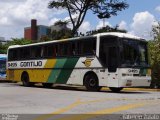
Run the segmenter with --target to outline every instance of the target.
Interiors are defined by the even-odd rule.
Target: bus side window
[[[53,54],[52,54],[54,58],[56,57],[57,47],[58,46],[54,45],[52,50],[53,52]]]
[[[30,57],[30,48],[27,47],[25,48],[20,49],[20,59],[24,60],[25,59],[29,59]]]
[[[36,46],[35,49],[35,58],[41,58],[41,46]]]
[[[41,53],[40,51],[41,54],[40,55],[42,59],[44,56],[44,46],[41,47]]]
[[[54,58],[56,55],[56,50],[57,52],[56,47],[56,45],[50,44],[51,45],[46,45],[43,47],[44,53],[43,57],[44,56],[46,58]]]
[[[76,51],[75,49],[76,53],[75,51],[76,55],[80,56],[78,55],[82,55],[83,45],[82,41],[77,41],[76,44],[75,48],[76,46]]]
[[[75,56],[76,54],[76,46],[75,42],[72,42],[71,45],[72,45],[71,52],[72,50],[72,55]]]
[[[58,45],[58,53],[57,51],[58,55],[56,56],[70,56],[71,54],[71,44],[67,42],[63,43],[62,43]]]
[[[72,44],[71,43],[67,43],[65,49],[67,57],[68,56],[69,56],[73,55],[72,46]]]
[[[8,61],[10,61],[14,60],[14,50],[10,49],[9,52],[9,56],[8,54],[9,58],[8,56]]]
[[[93,39],[88,39],[90,40],[84,40],[83,43],[83,54],[86,55],[94,55],[95,48],[95,44]]]
[[[62,49],[62,44],[58,44],[57,56],[61,56],[62,54],[62,50],[61,47]]]

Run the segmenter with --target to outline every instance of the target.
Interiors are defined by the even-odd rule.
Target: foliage
[[[78,30],[82,23],[85,17],[88,10],[90,10],[100,18],[100,19],[105,18],[110,18],[112,16],[116,16],[118,11],[121,11],[127,8],[128,6],[128,4],[122,0],[54,0],[50,1],[48,8],[64,9],[68,11],[71,22],[73,26],[72,33],[72,35],[75,35],[78,31]],[[77,16],[76,18],[74,17]]]
[[[160,89],[160,22],[158,22],[158,25],[152,27],[154,28],[152,29],[153,33],[154,40],[149,41],[148,44],[149,52],[150,58],[149,56],[150,60],[150,61],[152,69],[152,80],[151,87],[159,87]]]
[[[118,26],[112,27],[111,27],[107,25],[106,27],[103,27],[97,30],[87,31],[86,34],[87,36],[92,35],[99,33],[110,32],[119,32],[126,33],[127,31],[126,30],[122,30],[118,29]],[[84,34],[80,33],[80,35],[84,36]]]
[[[40,42],[51,41],[51,38],[49,36],[45,35],[43,35],[42,37],[41,35]]]
[[[68,22],[67,21],[63,21],[59,20],[60,21],[56,21],[54,24],[55,26],[58,25],[63,26],[63,25],[67,26]]]
[[[7,43],[3,45],[4,44],[0,44],[0,54],[6,54],[7,52],[8,47],[12,45],[23,45],[32,43],[31,40],[26,40],[22,38],[20,39],[16,38],[12,38],[12,40],[7,42]]]
[[[72,37],[72,31],[69,29],[63,29],[59,31],[54,30],[53,32],[52,30],[52,39],[55,40],[64,39]]]

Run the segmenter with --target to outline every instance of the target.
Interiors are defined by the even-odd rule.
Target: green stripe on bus
[[[54,67],[53,65],[53,68],[47,82],[50,83],[55,83],[61,71],[62,70],[58,68],[63,68],[64,65],[67,59],[57,59],[57,61],[55,65]]]
[[[56,83],[65,84],[66,84],[75,66],[79,59],[80,58],[68,58],[65,64],[64,65],[63,69],[61,69],[61,71],[57,79]]]

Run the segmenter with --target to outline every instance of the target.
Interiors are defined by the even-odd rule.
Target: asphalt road
[[[39,85],[36,87],[24,87],[20,84],[14,83],[0,83],[0,110],[1,118],[14,117],[18,117],[22,119],[27,119],[30,117],[35,120],[47,120],[51,119],[66,120],[81,120],[86,119],[84,120],[105,119],[111,119],[116,116],[120,119],[127,119],[131,117],[126,116],[132,114],[141,115],[148,117],[147,114],[158,115],[154,118],[160,118],[160,107],[160,91],[155,91],[148,89],[137,89],[139,88],[131,89],[125,89],[119,93],[114,93],[104,87],[100,92],[87,92],[84,88],[80,87],[54,87],[50,89],[44,88]],[[130,116],[134,118],[136,116]],[[110,116],[108,117],[105,116]]]

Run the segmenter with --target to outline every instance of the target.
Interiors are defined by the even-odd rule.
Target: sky
[[[57,20],[65,20],[69,18],[68,12],[62,9],[57,10],[55,9],[48,9],[48,3],[52,0],[0,0],[0,37],[5,37],[6,41],[12,38],[23,38],[24,36],[24,27],[26,27],[30,26],[30,20],[33,19],[37,19],[38,25],[45,25],[49,26],[54,24]],[[105,24],[113,27],[117,25],[119,25],[119,29],[125,29],[131,34],[144,38],[148,40],[152,38],[151,34],[152,26],[156,25],[157,21],[160,21],[160,1],[158,0],[126,0],[130,7],[120,12],[119,11],[117,16],[113,16],[109,19],[105,19]],[[79,31],[84,33],[85,32],[90,30],[97,29],[103,26],[103,21],[97,18],[97,16],[90,11],[88,11],[83,23],[79,29]]]

